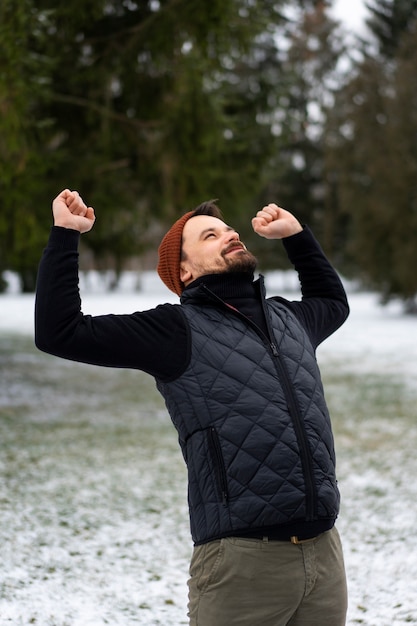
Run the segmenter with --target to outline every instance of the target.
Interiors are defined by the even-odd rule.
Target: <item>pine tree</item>
[[[279,149],[271,158],[264,176],[266,180],[259,204],[276,200],[293,211],[301,221],[309,224],[323,243],[327,253],[334,258],[337,252],[334,247],[333,212],[326,199],[325,140],[323,131],[328,108],[332,105],[332,94],[339,80],[339,60],[345,52],[345,43],[338,29],[338,23],[329,16],[330,2],[318,1],[302,2],[287,29],[288,49],[283,57],[277,103],[274,112],[274,127],[279,136]],[[255,239],[253,245],[261,247]]]
[[[366,4],[367,8],[370,13],[370,17],[366,21],[367,26],[374,35],[379,49],[379,55],[387,59],[393,58],[396,54],[403,38],[406,34],[412,32],[414,28],[414,22],[417,17],[417,0],[378,0],[377,2]]]
[[[1,181],[3,201],[0,220],[0,269],[15,269],[22,277],[25,289],[32,290],[40,251],[47,237],[51,200],[64,186],[79,189],[87,202],[96,208],[98,217],[94,230],[81,244],[89,247],[97,267],[113,266],[119,273],[130,256],[137,256],[158,241],[162,231],[176,216],[207,198],[217,197],[244,236],[254,209],[265,199],[283,202],[315,226],[323,223],[321,180],[323,160],[320,132],[326,82],[334,70],[336,60],[333,29],[325,14],[330,2],[313,0],[307,2],[276,0],[142,0],[133,4],[111,0],[69,0],[62,4],[47,0],[5,0],[0,6],[2,35],[0,46],[15,56],[16,71],[10,72],[8,82],[0,83],[0,102],[13,96],[13,107],[9,107],[7,148],[0,152],[0,170],[11,173]],[[19,146],[15,155],[9,152],[13,145]]]
[[[140,253],[149,243],[162,220],[171,221],[177,214],[214,195],[220,195],[234,208],[256,191],[263,163],[274,149],[269,126],[258,122],[272,107],[267,95],[276,87],[276,73],[262,74],[266,48],[276,50],[275,30],[286,21],[279,11],[281,2],[237,0],[145,0],[138,3],[122,3],[110,0],[69,0],[64,4],[45,0],[18,0],[19,11],[13,15],[16,4],[8,0],[2,5],[2,46],[17,57],[17,71],[9,75],[16,83],[0,86],[6,100],[13,93],[13,114],[25,128],[10,127],[13,136],[6,143],[21,142],[17,159],[26,164],[24,170],[10,166],[15,178],[3,179],[3,193],[13,210],[3,210],[5,226],[0,236],[4,255],[0,266],[22,272],[23,248],[28,249],[32,281],[26,281],[26,289],[32,284],[40,251],[39,238],[45,239],[51,198],[64,186],[81,190],[87,201],[100,212],[93,234],[84,241],[104,264],[111,259],[119,271],[127,257]],[[15,202],[16,189],[25,190],[24,203]],[[5,152],[0,158],[6,162],[10,156]],[[16,234],[5,244],[11,230]],[[17,220],[17,205],[23,208]],[[27,65],[28,58],[33,61],[30,71]]]
[[[0,222],[0,271],[6,268],[15,269],[19,273],[24,291],[32,291],[35,285],[37,261],[39,254],[35,251],[40,249],[45,240],[36,210],[39,201],[45,201],[42,191],[47,174],[43,157],[43,132],[49,121],[40,115],[37,104],[45,97],[45,78],[48,74],[50,61],[37,53],[37,44],[46,37],[47,20],[39,22],[28,0],[3,0],[0,6],[0,195],[1,199]],[[50,220],[46,217],[40,220],[44,229]]]
[[[379,291],[384,303],[397,296],[404,301],[406,310],[413,311],[416,305],[417,275],[414,269],[417,263],[417,61],[417,24],[415,3],[394,2],[379,3],[370,22],[380,44],[378,54],[365,54],[354,78],[340,94],[332,116],[329,120],[328,133],[334,142],[328,156],[336,181],[334,186],[341,211],[341,220],[350,234],[344,256],[361,275],[364,281]]]

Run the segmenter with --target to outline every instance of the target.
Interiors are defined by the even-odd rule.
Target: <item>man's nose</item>
[[[226,240],[228,243],[232,241],[237,241],[240,239],[239,234],[239,233],[234,230],[229,230],[231,231],[227,231],[226,236]]]

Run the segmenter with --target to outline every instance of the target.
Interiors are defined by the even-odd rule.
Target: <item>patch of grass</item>
[[[37,351],[29,338],[0,336],[0,503],[2,510],[0,525],[3,579],[0,591],[0,609],[6,624],[49,623],[53,614],[54,626],[82,623],[83,607],[94,598],[91,612],[103,623],[186,624],[186,579],[191,545],[188,524],[186,472],[175,432],[153,380],[142,372],[93,367],[57,359]],[[416,458],[417,440],[415,395],[400,382],[383,376],[350,374],[333,362],[321,366],[327,399],[334,429],[342,503],[340,526],[344,535],[353,593],[351,607],[358,607],[350,622],[374,625],[366,620],[366,607],[376,603],[369,594],[381,561],[385,570],[390,562],[379,550],[402,555],[400,566],[392,559],[388,588],[378,590],[378,607],[386,597],[385,614],[395,616],[397,600],[391,586],[407,557],[406,539],[413,536],[417,511]],[[413,607],[403,602],[403,622],[417,622]],[[141,621],[140,615],[150,612],[152,621]]]
[[[26,337],[0,338],[0,501],[2,508],[0,527],[3,584],[0,599],[0,611],[4,616],[9,606],[13,623],[22,624],[39,615],[39,623],[48,623],[48,615],[57,614],[55,626],[76,622],[77,596],[83,597],[83,605],[92,597],[103,623],[119,623],[118,604],[113,601],[119,589],[131,584],[128,595],[135,599],[122,609],[128,623],[137,623],[137,605],[165,606],[165,597],[184,597],[171,610],[185,616],[185,581],[191,544],[189,536],[185,468],[175,432],[153,380],[141,372],[93,367],[69,362],[40,353]],[[165,592],[148,589],[162,579],[166,582]],[[181,563],[174,578],[171,571],[175,562]],[[22,621],[13,612],[17,605]]]
[[[336,368],[323,369],[323,377],[326,396],[339,449],[342,453],[354,447],[357,452],[381,457],[385,451],[402,449],[406,454],[417,442],[416,396],[403,382],[379,375],[356,375],[342,371],[338,372]]]

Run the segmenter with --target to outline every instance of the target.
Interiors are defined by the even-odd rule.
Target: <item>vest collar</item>
[[[214,294],[218,300],[229,301],[236,298],[254,298],[259,299],[259,292],[264,295],[264,282],[262,274],[257,280],[253,281],[253,276],[246,273],[236,272],[229,272],[231,273],[213,274],[206,275],[200,277],[191,283],[183,292],[180,299],[182,304],[202,304],[208,301],[212,301],[210,294]]]

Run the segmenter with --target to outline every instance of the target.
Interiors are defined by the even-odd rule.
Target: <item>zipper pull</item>
[[[270,345],[274,357],[278,357],[279,355],[278,350],[275,343],[273,342],[272,341]]]

